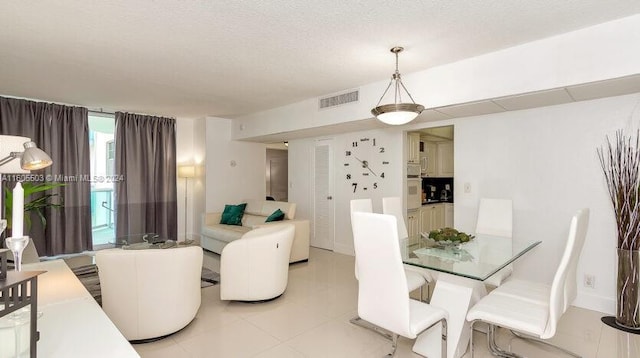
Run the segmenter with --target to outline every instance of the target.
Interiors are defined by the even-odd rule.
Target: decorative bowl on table
[[[442,229],[430,231],[428,234],[424,233],[420,235],[429,241],[434,242],[438,246],[446,248],[447,247],[454,247],[467,242],[471,241],[474,237],[473,235],[470,235],[452,228],[442,228]]]

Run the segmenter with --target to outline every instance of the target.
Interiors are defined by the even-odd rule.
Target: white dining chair
[[[513,207],[512,200],[508,199],[499,199],[481,198],[479,206],[475,233],[481,235],[486,235],[502,237],[512,239],[512,227]],[[485,284],[498,287],[512,274],[513,270],[512,265],[508,265],[484,281]]]
[[[392,352],[387,356],[393,356],[397,347],[397,340],[400,335],[410,339],[414,339],[423,332],[441,323],[442,333],[441,345],[443,352],[443,357],[446,357],[446,334],[448,313],[444,310],[410,298],[400,251],[397,234],[397,219],[390,215],[356,212],[352,215],[352,226],[354,234],[354,245],[357,261],[357,268],[360,276],[358,286],[358,314],[365,320],[392,333]]]
[[[361,212],[372,213],[372,199],[355,199],[350,202],[352,225],[353,223],[353,214],[356,212]],[[414,272],[409,272],[406,274],[407,284],[408,288],[410,292],[418,289],[422,290],[422,287],[428,282],[420,273]],[[357,259],[356,257],[355,276],[357,280],[359,276],[357,269]],[[422,291],[420,291],[420,297],[422,297]],[[353,224],[352,227],[353,230]]]
[[[577,293],[577,280],[576,275],[578,261],[584,244],[589,218],[589,209],[582,209],[575,214],[571,221],[567,242],[562,256],[551,285],[537,283],[521,280],[510,280],[494,290],[471,308],[467,315],[467,320],[471,322],[471,333],[475,322],[481,321],[490,325],[487,334],[488,346],[492,354],[507,357],[520,357],[499,347],[495,341],[495,326],[508,329],[518,337],[531,340],[551,346],[575,357],[580,357],[574,353],[543,340],[550,338],[555,335],[558,321],[575,298]],[[473,334],[471,340],[471,353],[473,358]]]
[[[382,200],[383,214],[393,215],[396,218],[397,222],[398,237],[401,239],[409,237],[404,218],[402,204],[402,199],[399,197],[384,197]],[[414,272],[421,275],[425,280],[428,283],[433,280],[433,276],[429,270],[406,264],[404,266],[406,271]],[[430,295],[428,291],[427,300]],[[421,291],[421,300],[423,299]]]

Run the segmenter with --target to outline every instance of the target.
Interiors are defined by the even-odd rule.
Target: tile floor
[[[274,301],[256,304],[235,302],[224,302],[219,299],[219,285],[202,289],[202,305],[194,321],[180,332],[157,342],[133,345],[143,358],[179,357],[249,357],[272,358],[325,357],[382,357],[389,351],[390,343],[377,334],[349,323],[349,319],[357,314],[357,282],[354,277],[354,257],[312,248],[309,262],[290,266],[289,284],[285,294]],[[581,354],[586,358],[607,358],[640,357],[640,336],[630,335],[610,328],[600,322],[601,313],[573,307],[562,318],[556,335],[551,341]],[[554,350],[524,342],[501,330],[497,342],[503,347],[511,346],[513,350],[531,358],[544,357],[569,357]],[[489,357],[484,334],[477,332],[474,337],[476,345],[476,357],[481,358]],[[411,352],[412,340],[402,339],[395,357],[420,357]],[[204,265],[215,271],[219,270],[219,256],[207,252]]]

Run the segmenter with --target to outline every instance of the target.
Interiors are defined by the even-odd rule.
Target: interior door
[[[269,192],[276,200],[281,201],[288,201],[288,189],[287,185],[288,181],[288,162],[287,158],[272,158],[269,162]]]
[[[313,233],[311,240],[310,245],[316,247],[329,250],[334,250],[334,244],[335,233],[334,224],[334,217],[335,207],[333,199],[333,139],[316,141],[313,158],[313,164],[314,172],[312,176],[313,180],[314,210]]]

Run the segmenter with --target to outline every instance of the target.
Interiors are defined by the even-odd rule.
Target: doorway
[[[333,199],[333,151],[333,139],[317,140],[314,147],[312,162],[314,172],[312,176],[313,198],[313,232],[310,245],[316,247],[329,250],[334,250],[335,228],[335,207]]]
[[[266,148],[266,176],[266,189],[265,187],[266,196],[272,198],[277,201],[288,201],[288,150]]]

